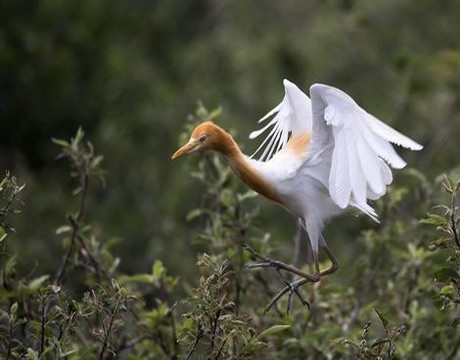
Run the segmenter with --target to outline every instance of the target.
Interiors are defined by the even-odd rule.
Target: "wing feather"
[[[332,163],[336,165],[331,168],[330,178],[336,179],[333,183],[329,181],[329,190],[332,198],[337,205],[341,208],[346,208],[350,202],[351,188],[347,155],[343,150],[346,146],[344,137],[340,137],[336,139],[336,145],[334,148],[332,156]]]
[[[358,134],[358,137],[352,146],[356,148],[356,157],[361,165],[359,177],[363,179],[364,183],[359,185],[362,186],[362,190],[366,195],[370,192],[377,194],[381,194],[385,191],[385,187],[384,182],[381,176],[381,171],[379,165],[379,161],[375,161],[375,158],[372,153],[372,150],[364,139],[362,134]],[[360,198],[358,202],[362,203],[367,201],[365,198]]]
[[[364,203],[367,201],[366,186],[366,178],[362,176],[363,172],[357,147],[355,145],[357,141],[355,134],[352,132],[347,132],[346,137],[347,152],[349,165],[349,171],[351,188],[354,200],[358,203]]]
[[[262,154],[258,160],[265,161],[270,159],[285,146],[291,135],[301,134],[305,132],[311,132],[312,125],[311,104],[310,100],[307,95],[302,92],[297,86],[288,80],[283,81],[285,89],[285,95],[281,103],[279,104],[258,121],[263,122],[272,117],[271,121],[263,127],[250,133],[249,138],[254,139],[265,133],[271,128],[271,130],[251,157],[255,157],[260,151]]]
[[[276,106],[276,107],[269,111],[266,115],[261,118],[258,122],[259,123],[263,122],[274,115],[275,113],[279,112],[280,109],[282,105],[282,103],[281,103]]]
[[[339,207],[344,208],[350,205],[358,208],[376,220],[377,214],[367,202],[367,199],[377,199],[386,192],[386,186],[392,182],[392,173],[387,163],[394,168],[402,168],[407,164],[396,152],[390,142],[414,150],[419,150],[423,147],[366,112],[349,96],[340,90],[330,86],[315,83],[310,89],[312,101],[313,126],[312,143],[313,152],[317,152],[322,147],[327,146],[327,139],[333,142],[333,147],[328,185],[331,198]]]
[[[272,119],[269,123],[262,128],[256,131],[251,132],[249,136],[250,139],[253,139],[257,137],[264,132],[274,124],[276,123],[276,119]],[[265,116],[264,118],[260,119],[259,122],[266,120]],[[267,137],[265,140],[266,140],[269,138]],[[276,109],[275,107],[274,111]]]
[[[382,176],[385,185],[390,185],[393,180],[393,178],[391,170],[385,162],[381,159],[378,159],[381,161],[379,162]]]
[[[374,132],[379,134],[383,138],[388,141],[397,145],[413,150],[420,150],[424,147],[411,139],[397,131],[373,116],[369,114],[367,115],[366,120]]]
[[[338,89],[327,85],[315,84],[310,88],[311,101],[297,86],[284,79],[285,95],[282,101],[259,120],[259,123],[267,122],[259,129],[252,132],[249,137],[253,139],[265,134],[265,137],[252,157],[262,152],[258,160],[268,161],[286,145],[290,137],[311,132],[311,140],[307,157],[303,160],[305,171],[312,173],[316,171],[323,174],[319,176],[320,182],[327,186],[332,199],[341,209],[353,205],[378,222],[376,211],[367,203],[368,199],[375,200],[385,194],[386,188],[393,180],[390,167],[399,169],[407,165],[396,152],[391,143],[413,150],[421,150],[422,146],[384,123],[361,108],[350,96]]]
[[[390,143],[382,138],[377,134],[371,131],[368,126],[363,126],[363,133],[365,140],[368,144],[375,154],[390,164],[393,168],[400,169],[406,166],[406,162],[398,155]]]

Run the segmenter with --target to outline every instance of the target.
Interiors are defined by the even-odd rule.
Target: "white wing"
[[[357,207],[372,217],[376,217],[375,211],[367,204],[367,199],[377,199],[386,192],[386,186],[392,182],[392,173],[386,163],[395,168],[403,168],[406,164],[393,148],[390,142],[414,150],[421,150],[422,146],[382,122],[366,112],[349,96],[343,92],[333,87],[315,83],[310,89],[313,118],[313,129],[311,149],[312,156],[332,142],[333,147],[328,187],[331,197],[340,208],[345,208],[350,205]]]
[[[285,79],[283,82],[285,89],[285,95],[281,103],[269,112],[262,118],[258,121],[261,123],[266,121],[273,116],[273,118],[262,128],[253,132],[249,135],[250,139],[254,139],[264,133],[269,132],[259,147],[251,157],[253,157],[258,153],[263,150],[262,154],[258,160],[265,161],[271,159],[273,155],[283,148],[289,139],[291,135],[293,136],[307,132],[311,132],[312,125],[311,104],[310,100],[307,95],[302,92],[295,84]]]

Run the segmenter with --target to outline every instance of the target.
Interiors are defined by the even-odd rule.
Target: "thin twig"
[[[114,310],[111,315],[109,324],[108,329],[105,330],[104,338],[103,342],[102,347],[99,354],[99,360],[102,360],[105,352],[108,346],[110,337],[115,319],[119,311],[120,299],[117,299],[116,305]]]
[[[199,342],[203,336],[203,331],[200,324],[198,324],[197,333],[195,337],[195,339],[187,354],[185,358],[185,360],[189,360],[195,351],[197,347]]]
[[[255,276],[256,281],[258,281],[264,289],[267,294],[272,298],[274,296],[274,292],[270,289],[269,285],[265,279],[259,274],[261,273],[256,273]],[[273,307],[274,309],[278,315],[278,316],[282,316],[282,312],[281,311],[278,307],[275,303]]]
[[[60,324],[59,329],[57,340],[60,342],[68,329],[68,325],[71,323],[74,318],[75,313],[74,312],[69,315],[69,316],[65,318],[63,322]]]
[[[456,357],[456,355],[460,346],[460,341],[458,341],[455,345],[453,349],[446,359],[451,360],[451,359],[455,359]]]
[[[71,239],[70,244],[65,254],[54,280],[54,285],[59,285],[61,281],[64,274],[65,269],[67,266],[69,259],[71,252],[72,254],[73,247],[75,242],[76,232],[74,229],[71,236]]]
[[[212,329],[211,348],[211,353],[213,352],[214,348],[218,321],[220,317],[221,311],[222,309],[219,307],[216,312],[215,316],[213,320]]]
[[[154,333],[154,337],[156,342],[160,347],[164,354],[168,357],[169,357],[170,353],[169,348],[167,344],[161,331],[155,331]]]
[[[6,360],[9,360],[11,355],[12,344],[13,340],[13,336],[14,320],[11,318],[10,317],[8,332],[8,343]]]
[[[140,336],[135,338],[134,338],[129,341],[125,341],[117,348],[116,353],[118,354],[125,350],[129,349],[135,346],[145,340],[148,339],[148,336]]]
[[[225,345],[227,341],[230,337],[231,334],[228,334],[223,340],[216,355],[214,359],[217,360],[221,355],[223,351]]]
[[[81,186],[81,193],[79,206],[79,210],[75,216],[75,220],[74,225],[69,219],[73,219],[71,215],[68,218],[72,225],[72,232],[70,240],[70,244],[65,254],[62,262],[55,277],[54,285],[59,285],[61,281],[69,261],[70,256],[73,250],[74,245],[77,239],[77,235],[79,230],[79,223],[83,216],[84,212],[87,194],[88,189],[89,185],[89,178],[87,173],[82,177]]]
[[[241,273],[244,266],[244,254],[243,249],[241,245],[244,243],[244,239],[246,236],[246,230],[245,226],[240,224],[239,229],[239,237],[235,240],[237,240],[238,267],[238,268],[235,274],[235,313],[238,317],[239,312],[241,293],[242,293],[241,278]],[[235,208],[235,216],[239,221],[241,220],[240,211],[240,202],[238,202]]]
[[[176,359],[178,358],[179,351],[178,344],[176,328],[173,312],[173,311],[175,304],[171,306],[168,312],[168,316],[170,321],[171,327],[172,336],[174,352],[171,355],[171,359],[175,360]]]
[[[81,185],[81,196],[79,209],[77,214],[75,218],[78,223],[82,218],[84,213],[84,212],[87,195],[88,190],[89,186],[89,177],[88,173],[85,173],[82,178]]]
[[[455,194],[456,193],[452,194],[451,211],[451,217],[450,215],[451,221],[451,227],[453,234],[454,240],[456,243],[457,247],[459,247],[460,249],[460,241],[456,226],[456,218],[455,220],[456,211]]]
[[[40,349],[39,356],[41,356],[43,354],[45,346],[45,332],[47,313],[47,302],[45,296],[42,300],[42,305],[41,324],[41,332]]]
[[[82,236],[78,233],[78,228],[79,226],[75,219],[71,216],[69,216],[69,222],[71,223],[72,227],[76,229],[77,233],[76,237],[78,240],[82,248],[84,249],[87,256],[91,262],[99,279],[101,278],[101,273],[108,279],[110,279],[108,272],[103,265],[90,250]]]

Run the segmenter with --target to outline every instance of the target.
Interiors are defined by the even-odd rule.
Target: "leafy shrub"
[[[19,199],[24,187],[8,172],[0,183],[0,234],[2,281],[0,293],[0,353],[2,358],[53,359],[99,359],[122,358],[130,359],[267,358],[356,358],[360,359],[393,358],[455,358],[459,349],[460,253],[459,229],[460,217],[458,209],[460,182],[447,177],[443,181],[437,180],[432,184],[420,173],[410,169],[403,172],[383,202],[377,204],[382,215],[382,227],[369,226],[359,234],[355,246],[362,250],[353,263],[317,284],[307,284],[301,288],[302,296],[308,299],[311,310],[286,294],[269,312],[263,312],[271,298],[283,287],[286,280],[273,270],[248,270],[245,265],[253,260],[245,245],[261,254],[275,256],[269,234],[257,226],[258,211],[253,207],[251,191],[243,191],[221,158],[208,154],[200,157],[192,172],[194,179],[206,188],[201,206],[190,211],[186,220],[201,224],[203,229],[193,240],[195,248],[202,250],[196,263],[200,278],[197,284],[188,284],[170,275],[160,260],[153,262],[151,273],[123,274],[117,269],[121,259],[113,254],[111,241],[103,237],[88,217],[87,208],[92,186],[104,179],[103,159],[85,139],[80,129],[72,140],[53,140],[61,149],[60,157],[69,160],[71,176],[76,180],[74,211],[63,218],[66,222],[55,231],[62,239],[63,252],[60,264],[53,274],[42,274],[34,267],[25,275],[15,270],[21,255],[9,254],[7,243],[20,238],[20,229],[15,233],[11,220],[24,205]],[[201,105],[192,120],[219,117],[220,111],[209,112]],[[285,313],[291,299],[290,314]]]

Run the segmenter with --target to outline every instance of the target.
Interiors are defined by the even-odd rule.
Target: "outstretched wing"
[[[395,151],[390,142],[412,150],[421,150],[422,146],[385,124],[368,113],[363,109],[349,96],[340,90],[330,86],[315,83],[310,89],[312,105],[313,122],[311,151],[313,156],[333,140],[333,147],[329,180],[329,191],[332,199],[339,207],[344,208],[350,205],[357,207],[372,217],[377,217],[374,211],[367,203],[367,199],[377,199],[386,192],[386,186],[392,182],[392,174],[387,162],[391,167],[399,169],[407,165]]]
[[[311,103],[307,95],[300,90],[295,84],[285,79],[283,82],[285,89],[285,95],[282,102],[260,119],[259,124],[271,119],[263,128],[252,132],[249,136],[251,140],[263,134],[267,135],[261,144],[251,157],[262,152],[258,160],[266,161],[283,148],[291,136],[296,136],[307,132],[311,132],[312,126]]]

